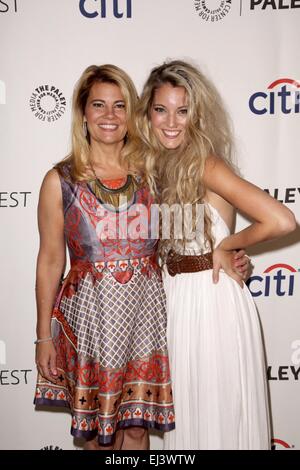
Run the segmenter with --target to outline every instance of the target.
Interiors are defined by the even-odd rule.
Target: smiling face
[[[123,143],[127,130],[127,116],[124,98],[119,87],[112,83],[96,82],[91,88],[85,108],[85,116],[90,137],[91,143],[96,142],[108,145]]]
[[[184,87],[176,86],[175,87],[168,83],[164,84],[155,91],[150,116],[152,129],[161,144],[168,149],[176,149],[181,145],[185,138],[187,123],[187,109],[188,111],[186,91]]]

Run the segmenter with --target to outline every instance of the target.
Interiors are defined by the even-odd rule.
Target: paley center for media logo
[[[232,0],[194,0],[194,6],[197,14],[203,21],[214,23],[219,21],[225,18],[230,11],[232,4]]]
[[[249,105],[251,112],[257,115],[264,115],[268,114],[272,115],[277,114],[282,114],[287,115],[300,113],[300,82],[290,78],[281,78],[274,81],[267,87],[266,91],[257,91],[250,96]]]
[[[300,0],[250,0],[250,10],[257,10],[268,11],[272,9],[273,10],[283,10],[300,8]],[[241,4],[245,4],[246,2],[244,0],[240,0]]]
[[[16,13],[18,12],[18,0],[9,0],[3,1],[1,0],[0,3],[0,13],[7,13],[11,12]]]
[[[300,187],[291,187],[287,188],[271,188],[273,189],[268,188],[263,190],[279,201],[285,204],[291,204],[296,203],[300,196]]]
[[[295,277],[300,270],[293,267],[293,266],[283,263],[278,263],[266,268],[261,275],[252,275],[247,281],[247,285],[253,297],[266,296],[266,297],[273,296],[293,296],[295,287]]]
[[[121,19],[128,18],[128,19],[132,18],[133,0],[93,0],[95,1],[87,0],[79,0],[79,9],[81,14],[85,17],[89,19],[93,19],[98,17],[103,18],[113,18]]]
[[[66,99],[60,89],[53,85],[42,85],[34,89],[29,102],[31,111],[34,113],[35,117],[41,121],[46,122],[54,122],[58,120],[65,112],[66,108]]]
[[[300,378],[300,339],[295,339],[297,340],[292,341],[291,346],[292,353],[291,354],[290,364],[284,363],[286,364],[276,364],[268,365],[267,372],[267,377],[268,381],[276,382],[289,381],[295,381],[299,382]]]
[[[39,450],[47,450],[47,451],[51,450],[52,451],[63,450],[62,448],[56,445],[49,445],[45,446]]]

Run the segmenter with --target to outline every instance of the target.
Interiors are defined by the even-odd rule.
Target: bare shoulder
[[[61,202],[62,196],[61,188],[60,179],[59,175],[56,169],[52,168],[45,175],[42,182],[40,190],[40,200],[50,200],[58,202]]]
[[[204,174],[204,178],[208,178],[217,174],[228,173],[233,175],[237,175],[236,174],[229,164],[221,158],[215,155],[211,155],[206,159],[205,163]]]
[[[58,172],[55,168],[51,168],[45,175],[42,184],[51,187],[58,187],[60,184],[60,178]]]
[[[61,185],[60,182],[60,178],[57,170],[53,168],[52,167],[45,175],[43,179],[41,187],[44,188],[46,187],[49,190],[55,191],[56,190],[60,190]]]
[[[210,191],[236,207],[235,205],[235,201],[234,193],[239,192],[246,187],[242,185],[247,182],[239,177],[229,163],[218,157],[213,155],[206,158],[203,176],[203,183],[207,191]]]
[[[205,171],[212,171],[216,166],[222,162],[222,159],[218,157],[215,155],[211,155],[207,157],[205,161]]]

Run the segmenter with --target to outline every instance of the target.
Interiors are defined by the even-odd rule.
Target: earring
[[[85,137],[87,137],[88,133],[87,125],[87,121],[85,119],[83,122],[83,132]]]

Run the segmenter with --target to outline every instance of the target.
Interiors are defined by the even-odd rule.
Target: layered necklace
[[[89,184],[95,195],[99,201],[105,204],[111,204],[116,208],[120,208],[124,203],[128,204],[132,199],[136,190],[138,189],[139,185],[132,175],[128,175],[125,183],[120,187],[115,188],[104,185],[101,181],[97,176],[94,169],[90,161],[90,166],[95,177]]]

